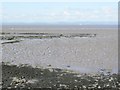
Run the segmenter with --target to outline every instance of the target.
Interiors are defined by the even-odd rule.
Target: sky
[[[28,24],[32,23],[49,24],[85,24],[117,24],[118,20],[118,3],[116,2],[51,2],[45,1],[47,2],[3,2],[2,5],[2,9],[1,13],[2,17],[2,23],[24,23]]]

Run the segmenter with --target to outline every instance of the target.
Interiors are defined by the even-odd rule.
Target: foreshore
[[[3,34],[2,39],[2,61],[6,62],[10,62],[10,63],[19,65],[20,64],[29,64],[35,67],[47,67],[50,65],[54,68],[68,69],[73,70],[79,72],[95,73],[99,71],[101,69],[107,69],[114,73],[119,71],[118,70],[118,39],[117,30],[109,30],[99,31],[94,32],[94,30],[89,32],[85,31],[83,32],[81,29],[81,33],[33,33],[33,34],[28,32],[24,33],[13,33]]]
[[[100,75],[101,75],[105,76],[105,80],[109,80],[111,77],[115,75],[115,78],[118,74],[118,31],[115,29],[100,29],[102,30],[97,29],[91,30],[93,29],[75,31],[73,30],[62,32],[56,32],[52,31],[50,32],[46,30],[46,32],[44,32],[40,31],[36,32],[33,30],[26,30],[23,32],[20,30],[13,31],[7,32],[3,29],[4,30],[1,34],[2,54],[3,69],[1,70],[5,73],[3,73],[3,83],[7,78],[8,80],[8,74],[11,78],[10,79],[11,82],[14,77],[18,80],[21,80],[21,76],[24,77],[25,73],[29,72],[32,70],[38,73],[42,71],[40,70],[44,70],[42,72],[46,71],[51,75],[53,75],[53,73],[59,77],[60,73],[61,74],[69,75],[71,77],[67,77],[68,81],[64,81],[66,77],[60,77],[61,80],[58,87],[58,89],[60,85],[63,85],[63,87],[68,87],[69,84],[69,88],[73,88],[76,86],[81,88],[85,88],[83,87],[79,86],[84,84],[87,89],[90,84],[92,78],[94,85],[96,81],[93,80],[95,77],[93,76],[101,77]],[[29,77],[26,76],[25,75],[26,82],[30,80],[27,78],[34,77],[35,83],[42,79],[44,77],[40,75],[39,79],[36,80],[36,75],[35,77],[33,74]],[[81,78],[85,76],[89,77],[87,76],[92,75],[92,76],[90,76],[91,79],[86,78],[88,81],[80,83],[80,82],[75,83],[77,79],[77,81],[82,81]],[[119,82],[113,80],[112,83],[113,83],[110,88],[115,88],[115,90],[117,90],[118,86],[114,86]],[[51,77],[56,80],[56,79],[51,76],[45,76],[48,77],[48,81],[50,79],[51,83],[48,87],[52,87],[53,83],[58,83],[54,81],[52,82],[50,78],[51,78]],[[13,74],[12,75],[9,73],[15,73],[14,69],[19,71],[20,69],[19,75],[17,76]],[[10,82],[6,81],[4,84],[5,88],[9,86]],[[104,86],[102,83],[101,87],[100,84],[103,78],[102,77],[100,83],[96,86],[97,89],[99,85],[100,88]],[[35,84],[41,87],[44,83],[40,81],[41,85]],[[25,72],[21,72],[21,68],[25,70]],[[55,73],[56,69],[61,71],[56,73]],[[81,77],[74,77],[74,74]],[[70,78],[74,78],[71,81]],[[118,79],[113,78],[116,80]],[[106,88],[107,86],[103,87]],[[69,83],[72,82],[72,84]],[[9,69],[11,68],[12,70]],[[37,69],[38,71],[35,70]]]

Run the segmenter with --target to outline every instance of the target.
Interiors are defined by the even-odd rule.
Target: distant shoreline
[[[57,25],[59,26],[55,25],[49,25],[51,26],[43,25],[30,25],[32,26],[28,25],[29,26],[25,25],[2,25],[2,27],[0,31],[2,32],[9,33],[87,33],[96,32],[101,31],[99,32],[109,31],[113,31],[113,30],[117,31],[118,29],[117,25],[116,27],[110,26],[111,27],[105,26],[107,27],[98,26],[100,27],[96,26],[92,27],[92,26],[73,25],[74,26],[70,25],[72,26],[66,25],[67,26],[63,25]]]
[[[87,24],[89,25],[86,25],[82,24],[84,25],[80,24],[75,24],[77,25],[71,24],[59,24],[61,25],[57,24],[2,24],[2,26],[1,24],[2,28],[7,28],[11,27],[18,28],[46,28],[44,27],[49,28],[72,28],[70,27],[74,28],[72,27],[77,28],[118,28],[118,25],[114,24],[116,25],[112,24],[114,25],[91,25]]]

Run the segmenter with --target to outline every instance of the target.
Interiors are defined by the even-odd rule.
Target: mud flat
[[[105,73],[107,76],[109,71],[112,74],[118,73],[118,33],[117,29],[86,29],[84,30],[80,30],[76,32],[72,31],[73,32],[67,30],[66,32],[52,32],[54,31],[48,32],[43,32],[39,31],[33,33],[33,30],[29,31],[25,30],[24,32],[17,32],[19,31],[13,32],[6,32],[6,31],[2,33],[2,61],[6,63],[6,65],[10,66],[15,65],[15,68],[26,65],[30,65],[34,68],[45,69],[56,69],[71,71],[80,75],[85,73],[89,75],[89,74],[96,75],[100,73],[101,71]],[[17,77],[17,79],[21,78],[14,75],[12,76]],[[6,69],[7,66],[4,68]]]
[[[26,35],[29,36],[25,38],[25,34],[22,34],[23,37],[15,38],[15,40],[13,39],[7,40],[9,42],[8,43],[5,42],[6,40],[1,41],[3,42],[1,43],[6,43],[2,45],[2,61],[7,62],[9,62],[13,64],[29,64],[36,67],[48,67],[49,65],[52,67],[59,68],[63,69],[63,68],[72,70],[80,72],[96,72],[100,69],[107,69],[111,71],[112,72],[117,72],[118,70],[118,52],[117,54],[118,48],[118,43],[117,30],[104,30],[99,31],[99,30],[94,31],[89,31],[89,32],[81,30],[82,33],[76,33],[78,34],[72,33],[65,33],[61,35],[60,37],[61,33],[56,34],[56,33],[44,35],[43,34],[41,35],[38,34],[36,37],[34,34],[32,38],[28,38],[31,34]],[[7,35],[15,36],[16,34],[16,37],[20,35],[20,33],[14,34],[15,33]],[[10,42],[12,41],[13,40],[13,43],[9,43]],[[51,36],[55,36],[53,37],[51,39]],[[80,35],[82,34],[83,36]],[[8,36],[3,36],[6,37]],[[74,38],[73,36],[74,34]],[[91,38],[90,36],[91,34]]]

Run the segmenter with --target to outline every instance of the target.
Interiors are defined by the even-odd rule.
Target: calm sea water
[[[26,29],[33,28],[39,28],[37,29],[42,28],[77,28],[75,29],[80,28],[116,28],[119,26],[115,25],[36,25],[30,24],[32,25],[2,25],[3,30],[4,29],[15,28],[28,28]]]

